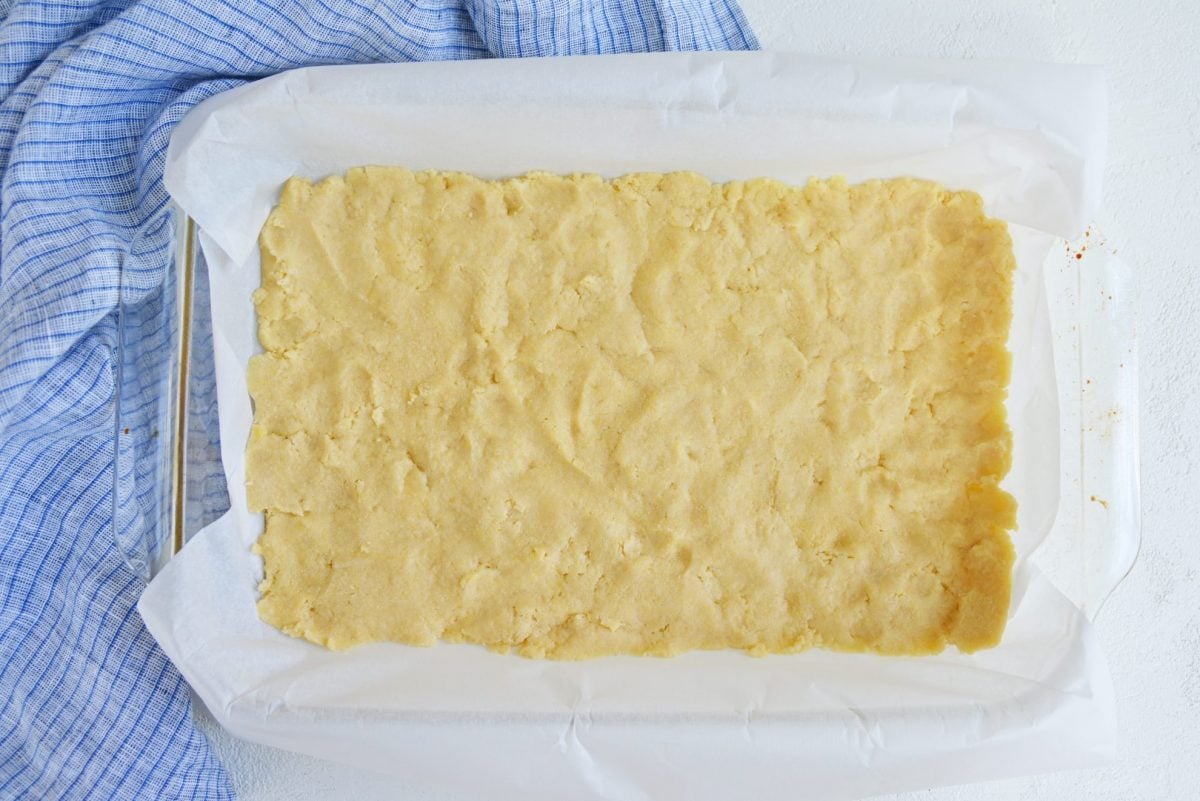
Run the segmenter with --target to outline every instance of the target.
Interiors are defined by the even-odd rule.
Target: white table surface
[[[1122,733],[1119,760],[1105,768],[887,796],[908,801],[1017,801],[1036,798],[1057,801],[1168,801],[1200,798],[1200,509],[1200,410],[1198,340],[1193,332],[1200,327],[1200,5],[1193,0],[1048,0],[742,0],[744,8],[764,48],[827,54],[867,54],[1102,63],[1108,66],[1110,82],[1110,150],[1104,210],[1096,226],[1140,274],[1143,545],[1138,565],[1100,613],[1097,626],[1116,684]],[[202,722],[243,801],[295,799],[450,799],[446,793],[233,739],[209,721]]]

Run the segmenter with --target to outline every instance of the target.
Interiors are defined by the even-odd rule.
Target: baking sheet
[[[1112,751],[1112,694],[1085,617],[1028,559],[1050,531],[1059,507],[1059,409],[1044,268],[1059,237],[1076,235],[1096,210],[1103,157],[1103,84],[1096,70],[1076,67],[814,59],[791,54],[694,54],[325,68],[289,73],[218,96],[191,112],[173,136],[165,180],[174,198],[198,223],[210,272],[222,450],[232,509],[191,541],[148,588],[139,607],[150,629],[221,723],[240,736],[479,793],[512,798],[531,789],[627,798],[673,795],[790,797],[799,781],[824,797],[835,798],[1087,763]],[[258,284],[257,234],[284,180],[295,173],[315,178],[371,162],[464,170],[495,178],[535,169],[619,173],[693,168],[716,180],[767,175],[800,184],[810,175],[844,174],[852,180],[910,174],[980,191],[991,213],[1010,221],[1018,253],[1010,414],[1015,439],[1014,468],[1006,485],[1020,500],[1017,542],[1021,557],[1012,617],[1002,646],[980,654],[897,659],[819,652],[757,659],[734,653],[699,653],[668,660],[618,658],[579,663],[533,662],[468,646],[414,648],[380,643],[337,655],[285,636],[257,620],[253,607],[261,566],[248,550],[262,524],[244,505],[242,453],[252,417],[243,369],[257,347],[250,293]]]

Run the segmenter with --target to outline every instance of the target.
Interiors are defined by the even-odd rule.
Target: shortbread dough
[[[538,657],[566,659],[731,648],[762,654],[812,648],[914,654],[992,646],[1001,638],[1010,601],[1015,501],[998,486],[1011,464],[1011,435],[1006,420],[1013,250],[1005,224],[985,216],[979,196],[908,178],[851,185],[837,178],[793,187],[768,178],[717,184],[691,173],[629,175],[619,179],[538,173],[496,182],[458,173],[368,167],[318,182],[291,179],[261,233],[262,281],[255,298],[263,354],[251,360],[248,379],[256,410],[246,464],[248,503],[265,514],[260,616],[285,632],[338,650],[380,639],[424,646],[441,639]]]

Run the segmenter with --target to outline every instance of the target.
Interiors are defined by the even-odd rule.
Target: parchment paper
[[[198,224],[210,274],[222,452],[233,508],[193,539],[150,585],[138,606],[148,627],[218,720],[238,736],[432,783],[473,797],[724,798],[839,798],[1087,764],[1112,753],[1115,727],[1111,687],[1084,615],[1048,582],[1027,558],[1050,532],[1058,506],[1058,402],[1043,267],[1056,237],[1077,236],[1097,209],[1104,143],[1104,88],[1098,71],[1083,67],[822,59],[771,53],[685,54],[320,68],[291,72],[211,98],[186,117],[173,137],[166,170],[167,189]],[[981,654],[902,659],[820,652],[755,659],[738,653],[694,653],[672,659],[611,658],[571,664],[531,661],[460,645],[422,649],[382,643],[335,654],[282,634],[257,620],[254,605],[261,566],[249,550],[263,523],[245,507],[243,453],[253,415],[243,375],[258,347],[250,295],[260,280],[256,237],[285,179],[296,174],[319,178],[360,164],[457,169],[495,178],[535,169],[615,175],[638,170],[694,169],[717,181],[766,175],[801,184],[810,176],[845,175],[852,180],[910,174],[981,192],[991,214],[1009,220],[1018,256],[1009,414],[1015,437],[1014,468],[1005,486],[1019,499],[1018,568],[1012,616],[1002,645]]]

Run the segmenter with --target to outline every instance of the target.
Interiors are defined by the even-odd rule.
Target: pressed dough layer
[[[255,296],[263,354],[252,360],[248,376],[256,417],[246,455],[249,505],[266,513],[260,616],[289,633],[337,649],[379,639],[425,645],[443,639],[556,659],[735,647],[762,654],[818,647],[908,655],[991,646],[1001,637],[1010,598],[1015,502],[997,486],[1010,467],[1011,437],[1005,418],[1013,254],[1005,224],[984,216],[979,196],[916,180],[815,180],[800,188],[765,179],[717,184],[691,173],[630,175],[616,180],[537,173],[499,182],[453,173],[365,167],[316,183],[291,179],[261,233],[262,283]]]

